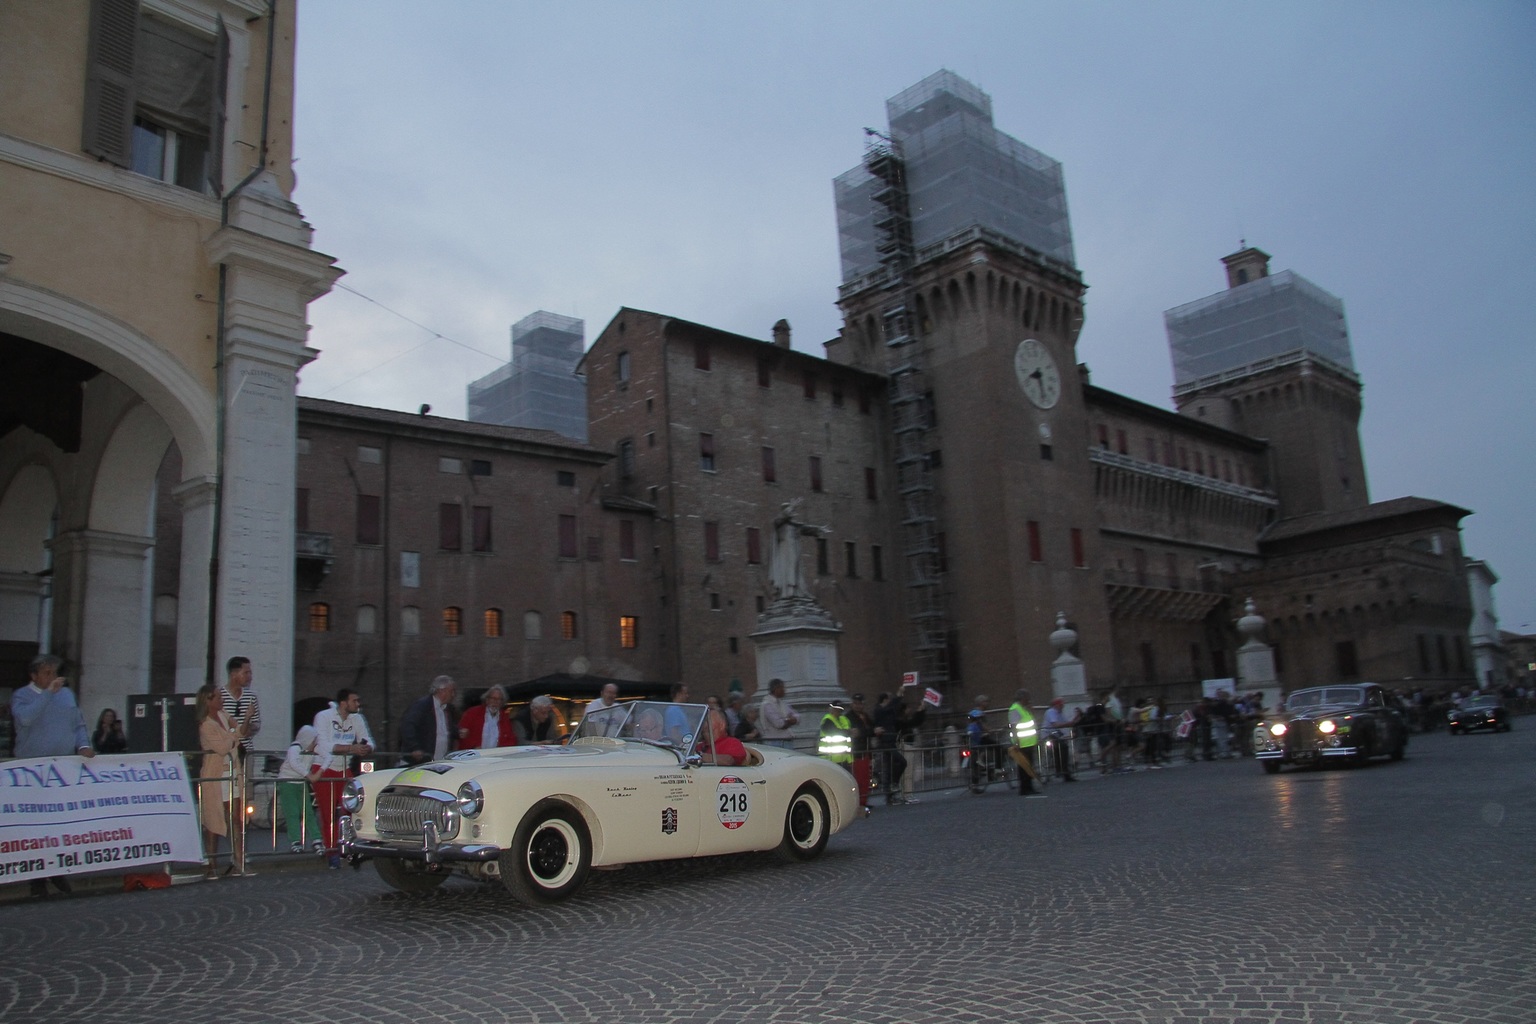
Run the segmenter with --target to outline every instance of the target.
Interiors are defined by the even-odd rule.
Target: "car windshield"
[[[1357,687],[1326,687],[1298,691],[1289,696],[1286,707],[1293,712],[1299,712],[1327,706],[1351,706],[1361,704],[1364,698],[1361,689]]]
[[[612,708],[591,710],[585,715],[573,736],[573,741],[593,737],[610,737],[647,743],[686,752],[691,748],[707,709],[704,705],[639,701],[615,704]]]
[[[1470,699],[1464,706],[1468,708],[1486,708],[1498,706],[1501,702],[1498,698],[1490,696],[1480,696]]]

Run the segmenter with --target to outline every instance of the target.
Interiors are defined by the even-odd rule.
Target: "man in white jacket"
[[[799,721],[798,713],[785,698],[786,684],[782,679],[776,678],[769,681],[769,696],[763,700],[760,711],[759,728],[764,743],[785,748],[793,748],[793,728]]]
[[[315,789],[323,840],[332,870],[340,867],[340,860],[337,839],[336,811],[350,756],[365,756],[373,751],[374,743],[366,721],[360,711],[360,699],[356,691],[344,688],[337,693],[337,700],[315,716],[314,727],[317,734],[315,765],[320,769],[316,774]]]

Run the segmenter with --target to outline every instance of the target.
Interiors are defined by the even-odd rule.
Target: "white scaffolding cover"
[[[1342,301],[1291,271],[1282,271],[1164,312],[1176,389],[1206,379],[1259,370],[1283,357],[1303,354],[1320,359],[1351,376],[1355,374]]]
[[[1070,266],[1075,261],[1061,164],[993,127],[990,97],[975,86],[947,70],[935,74],[887,101],[889,134],[905,163],[914,249],[919,251],[974,228],[988,231]],[[834,185],[844,283],[881,268],[874,220],[884,210],[871,199],[876,183],[862,164],[835,178]]]
[[[587,441],[586,382],[573,373],[584,351],[584,320],[540,310],[524,318],[512,327],[512,362],[467,385],[468,417],[470,421],[551,430],[578,441]]]

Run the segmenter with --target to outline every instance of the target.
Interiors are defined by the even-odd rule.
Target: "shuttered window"
[[[439,549],[446,551],[460,551],[462,547],[462,517],[460,506],[455,503],[442,503],[439,507]]]
[[[228,35],[220,18],[216,37],[202,36],[163,19],[141,16],[139,0],[92,0],[81,149],[114,164],[197,192],[218,195],[222,178],[221,157],[225,123]]]

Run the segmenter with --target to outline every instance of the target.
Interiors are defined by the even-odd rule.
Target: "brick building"
[[[300,398],[295,513],[298,546],[295,693],[299,698],[328,696],[343,685],[362,693],[376,731],[391,738],[400,713],[438,673],[451,674],[466,690],[557,675],[639,682],[665,678],[670,667],[670,643],[657,587],[655,518],[645,503],[608,500],[599,491],[599,474],[610,456],[549,431],[479,424]]]
[[[755,688],[754,650],[749,638],[772,595],[768,572],[773,520],[783,502],[802,497],[801,519],[831,528],[807,552],[806,576],[820,604],[842,624],[841,670],[846,686],[873,689],[890,683],[904,668],[899,644],[890,639],[900,612],[900,567],[896,563],[887,409],[883,378],[790,349],[789,326],[781,320],[770,343],[643,311],[623,308],[596,339],[580,367],[587,381],[591,444],[615,456],[601,472],[603,496],[647,503],[656,509],[654,561],[662,614],[659,637],[671,676],[689,681],[697,692],[724,692],[733,681]]]
[[[1289,272],[1269,275],[1267,255],[1247,247],[1225,259],[1229,290],[1169,312],[1177,412],[1094,387],[1075,350],[1087,290],[1074,259],[1059,164],[992,129],[988,97],[944,71],[891,101],[892,134],[838,181],[844,327],[822,358],[791,349],[784,321],[763,341],[657,313],[621,308],[578,365],[587,387],[589,447],[544,435],[310,402],[301,407],[300,487],[309,479],[308,531],[340,536],[358,494],[391,494],[390,538],[351,545],[305,602],[420,615],[420,636],[367,641],[300,628],[300,675],[327,683],[363,670],[363,649],[395,652],[367,666],[409,696],[437,669],[529,679],[561,668],[562,644],[518,639],[520,615],[578,610],[586,623],[637,616],[640,647],[614,650],[611,636],[568,645],[604,676],[690,683],[697,693],[760,688],[751,636],[772,594],[768,574],[773,519],[784,501],[803,498],[799,518],[830,529],[805,548],[803,570],[819,602],[840,624],[840,675],[846,690],[885,690],[912,669],[962,702],[984,692],[995,704],[1023,683],[1045,698],[1058,613],[1075,628],[1089,688],[1190,698],[1203,680],[1235,675],[1242,601],[1251,596],[1270,621],[1284,687],[1360,678],[1451,686],[1473,681],[1466,626],[1472,617],[1457,529],[1466,509],[1414,497],[1370,504],[1357,428],[1361,407],[1339,300]],[[979,160],[978,205],[947,195],[944,170]],[[514,639],[444,635],[450,613],[464,629],[499,608]],[[518,534],[513,551],[474,552],[475,516],[492,516],[495,538]],[[409,597],[400,590],[398,558],[417,551],[423,580]],[[395,477],[354,457],[359,444],[387,452]],[[1255,308],[1276,328],[1246,336]],[[574,489],[549,489],[550,472],[571,474]],[[475,459],[493,462],[492,476],[475,475]]]

